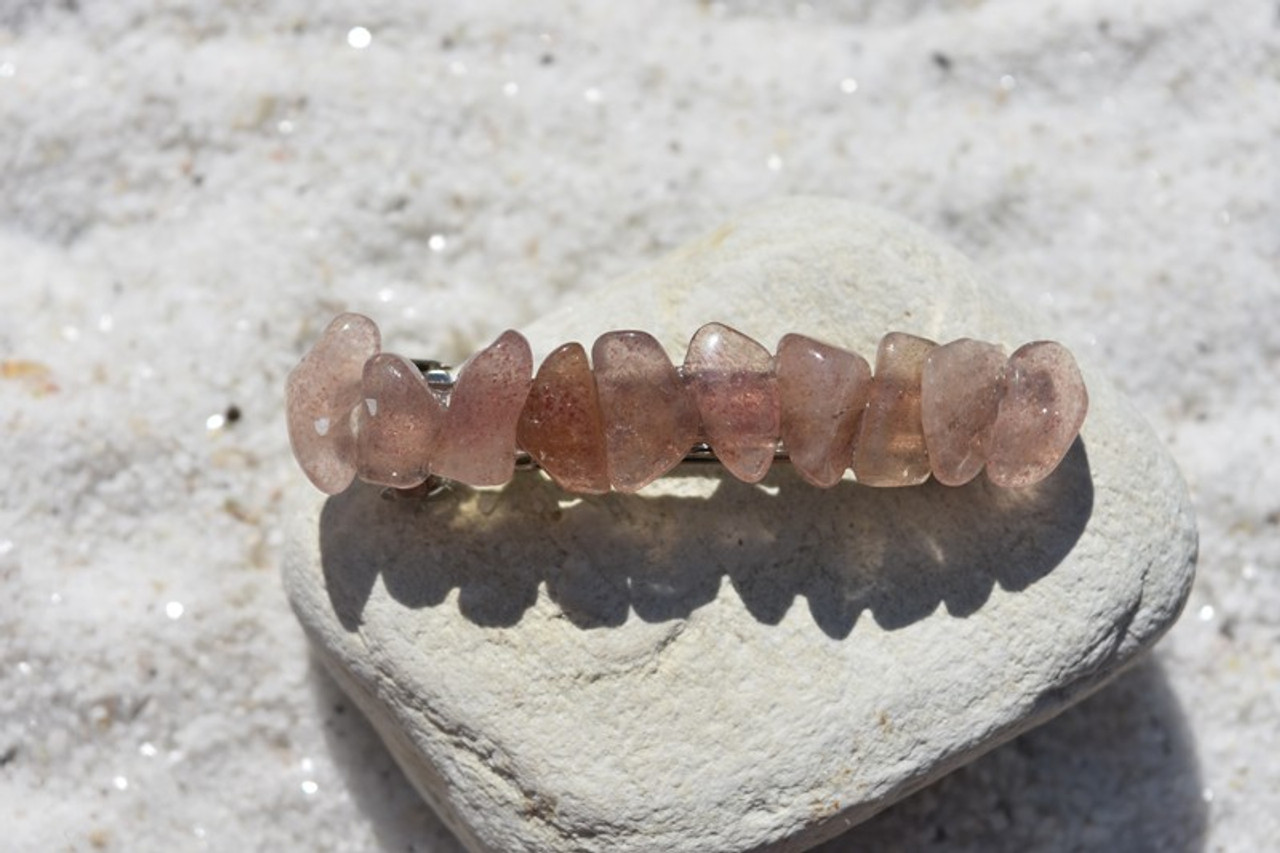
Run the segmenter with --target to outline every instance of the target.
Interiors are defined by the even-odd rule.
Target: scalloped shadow
[[[619,495],[580,498],[569,496],[543,476],[519,476],[499,492],[455,491],[433,499],[384,498],[380,488],[361,483],[325,501],[320,520],[320,551],[326,586],[335,613],[346,630],[356,631],[376,579],[380,576],[390,596],[408,608],[437,606],[457,587],[460,613],[478,625],[511,627],[535,604],[541,582],[568,619],[583,629],[623,625],[631,612],[649,622],[683,618],[715,598],[726,575],[752,615],[764,624],[778,624],[798,596],[805,597],[815,623],[833,639],[847,636],[864,610],[885,629],[903,628],[931,614],[941,602],[953,616],[964,617],[984,606],[996,584],[1008,591],[1021,591],[1047,574],[1069,553],[1085,528],[1093,507],[1092,477],[1083,443],[1079,438],[1056,471],[1036,486],[1015,491],[991,486],[984,477],[957,489],[930,482],[910,489],[876,489],[845,482],[825,491],[806,484],[788,465],[775,466],[762,485],[745,485],[719,470],[687,465],[668,476],[712,477],[714,490],[706,497]]]

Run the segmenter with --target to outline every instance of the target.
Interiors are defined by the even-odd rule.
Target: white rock
[[[1092,406],[1080,444],[1041,489],[1002,492],[980,481],[965,487],[813,489],[781,465],[757,488],[699,470],[661,480],[639,496],[572,499],[535,475],[522,477],[501,492],[464,493],[429,503],[382,500],[376,487],[356,487],[328,501],[316,494],[298,514],[286,571],[287,589],[300,619],[334,677],[368,715],[415,786],[470,849],[500,851],[797,850],[828,838],[1085,696],[1163,633],[1178,615],[1192,579],[1197,536],[1184,484],[1153,433],[1084,359]],[[771,346],[786,331],[798,331],[869,354],[884,331],[899,329],[944,341],[965,336],[1016,344],[1052,335],[980,281],[964,258],[898,218],[837,200],[791,199],[769,203],[527,331],[540,355],[568,339],[589,344],[603,330],[632,327],[653,331],[679,362],[692,331],[710,319],[725,321]]]

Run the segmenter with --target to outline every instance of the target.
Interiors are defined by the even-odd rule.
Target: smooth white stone
[[[637,495],[572,500],[540,477],[519,476],[500,494],[456,495],[428,505],[380,500],[377,488],[358,486],[325,501],[304,482],[285,575],[289,595],[322,660],[370,718],[415,786],[472,851],[800,850],[839,832],[1085,696],[1157,639],[1178,616],[1192,580],[1197,536],[1184,483],[1157,438],[1110,385],[1081,358],[1092,402],[1082,439],[1053,476],[1028,490],[1000,490],[980,478],[963,487],[868,488],[848,482],[817,490],[781,464],[757,487],[699,468],[661,479]],[[943,341],[968,336],[1015,346],[1054,335],[982,283],[965,259],[899,218],[839,201],[789,198],[758,207],[648,269],[608,286],[528,330],[536,352],[615,328],[648,328],[678,357],[692,332],[710,319],[732,324],[770,342],[793,330],[867,355],[886,331],[901,330]]]

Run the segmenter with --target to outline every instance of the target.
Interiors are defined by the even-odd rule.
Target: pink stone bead
[[[932,341],[902,332],[891,332],[881,340],[877,353],[875,372],[854,453],[853,470],[858,483],[879,487],[908,486],[923,483],[929,476],[930,470],[921,417],[921,391],[922,371],[927,354],[937,345]]]
[[[357,410],[357,471],[360,479],[373,483],[404,489],[420,485],[430,474],[430,455],[445,412],[444,404],[429,387],[418,368],[404,357],[382,352],[364,364],[361,390],[362,401]]]
[[[683,367],[684,377],[692,392],[706,437],[720,462],[739,479],[752,483],[762,480],[772,464],[780,431],[778,389],[771,355],[765,347],[735,329],[719,323],[709,323],[700,328],[691,340]]]
[[[782,439],[792,463],[800,475],[815,486],[826,488],[835,485],[852,463],[854,442],[870,388],[871,370],[866,360],[854,353],[796,334],[787,334],[779,341],[776,359],[776,371],[780,401]]]
[[[472,356],[460,369],[438,437],[432,464],[433,474],[473,486],[491,486],[505,484],[514,474],[517,421],[530,389],[532,370],[532,354],[527,340],[516,331],[507,330],[494,343]]]
[[[1088,397],[1084,382],[1073,356],[1065,347],[1053,341],[1040,341],[1023,345],[1011,355],[1006,366],[1006,390],[995,422],[990,453],[986,468],[990,481],[1000,487],[1023,487],[1040,481],[1055,469],[1074,441],[1087,413]]]
[[[289,374],[286,385],[286,417],[291,446],[301,468],[315,486],[326,494],[337,494],[348,487],[356,475],[356,441],[352,426],[353,413],[360,400],[361,377],[365,362],[379,351],[381,342],[378,328],[368,317],[344,312],[330,323],[313,348]]]
[[[692,397],[659,342],[647,333],[639,331],[615,331],[603,335],[593,344],[592,359],[604,426],[610,483],[620,492],[635,492],[675,467],[697,441],[699,425],[698,412]]]
[[[539,368],[520,416],[517,429],[517,442],[556,483],[568,491],[591,494],[603,494],[610,490],[603,423],[595,381],[584,347],[576,342],[563,345],[551,353]]]
[[[923,369],[921,393],[922,420],[930,465],[934,478],[945,485],[958,486],[968,482],[978,474],[988,457],[992,432],[1004,388],[1005,354],[1001,347],[965,338],[937,347],[929,352]]]

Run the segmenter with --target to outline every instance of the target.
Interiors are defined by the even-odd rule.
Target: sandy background
[[[1014,296],[1050,314],[1068,345],[1105,364],[1175,453],[1193,490],[1202,529],[1200,574],[1185,616],[1150,660],[1090,700],[830,844],[827,850],[1259,850],[1280,836],[1280,514],[1280,12],[1274,3],[1194,0],[591,4],[489,0],[464,4],[0,0],[0,461],[0,846],[17,850],[456,850],[351,707],[313,664],[279,585],[280,519],[289,492],[307,487],[288,454],[281,409],[283,377],[334,312],[350,308],[378,318],[389,348],[456,359],[592,284],[635,268],[757,199],[798,192],[838,195],[895,209],[956,244]]]

